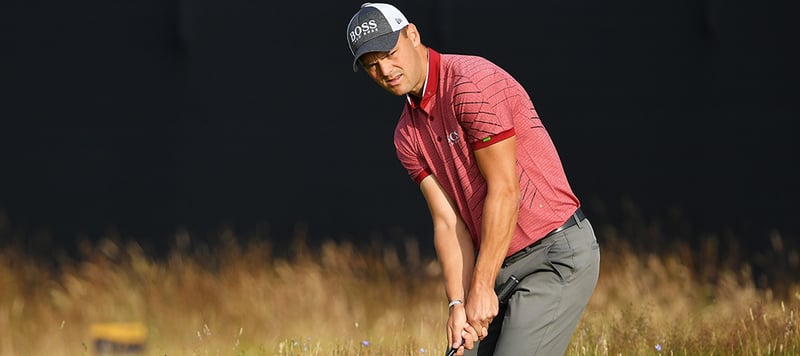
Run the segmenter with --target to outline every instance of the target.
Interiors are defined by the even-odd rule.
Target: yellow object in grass
[[[143,352],[147,337],[147,329],[145,325],[141,323],[132,322],[130,323],[96,323],[91,326],[90,333],[98,355],[104,355],[108,353],[125,352],[125,354]]]
[[[141,323],[96,323],[91,326],[91,335],[93,339],[102,339],[114,342],[129,344],[144,343],[147,337],[147,327]]]

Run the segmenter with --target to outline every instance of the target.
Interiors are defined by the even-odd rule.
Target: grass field
[[[174,248],[164,258],[153,259],[135,242],[112,237],[79,245],[80,257],[53,262],[33,257],[12,244],[0,250],[0,355],[93,355],[94,349],[91,328],[95,323],[122,322],[141,323],[147,330],[145,355],[440,355],[445,352],[444,327],[447,311],[437,262],[420,254],[417,241],[410,239],[404,247],[356,246],[346,242],[328,242],[314,249],[298,238],[289,254],[279,258],[266,241],[244,239],[227,230],[215,244],[199,243],[186,233],[176,234]],[[714,235],[703,238],[696,244],[662,241],[658,249],[645,249],[631,245],[629,233],[659,235],[652,224],[643,224],[631,231],[630,227],[596,227],[601,241],[602,263],[599,284],[567,351],[572,355],[800,355],[800,284],[798,254],[776,231],[769,254],[752,257]]]

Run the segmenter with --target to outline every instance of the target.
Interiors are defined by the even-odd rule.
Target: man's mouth
[[[402,75],[397,75],[390,78],[388,78],[385,80],[386,84],[390,86],[394,86],[399,84],[402,78]]]

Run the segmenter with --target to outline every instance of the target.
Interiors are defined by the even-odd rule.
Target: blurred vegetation
[[[0,355],[92,355],[93,345],[89,332],[93,324],[112,322],[142,322],[148,331],[145,355],[400,355],[442,354],[445,350],[444,325],[447,314],[439,266],[434,259],[420,252],[420,242],[411,236],[400,245],[373,243],[365,246],[346,241],[329,241],[311,245],[302,231],[288,238],[291,248],[278,254],[268,239],[238,236],[233,230],[223,229],[212,240],[196,238],[184,230],[176,233],[167,252],[155,257],[138,240],[112,234],[96,239],[84,239],[69,253],[53,249],[49,259],[24,247],[25,235],[0,214],[0,336]],[[800,355],[800,268],[797,241],[773,230],[764,249],[744,248],[740,239],[729,233],[693,235],[690,224],[676,216],[652,220],[637,214],[636,206],[622,204],[620,224],[595,224],[602,251],[601,275],[596,289],[567,353],[574,355],[743,354]]]

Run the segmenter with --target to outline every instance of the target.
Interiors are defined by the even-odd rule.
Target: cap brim
[[[367,53],[374,52],[387,52],[393,49],[397,43],[401,31],[399,30],[385,35],[379,36],[372,39],[361,45],[354,55],[353,67],[353,71],[356,72],[360,64],[358,62],[361,56]]]

